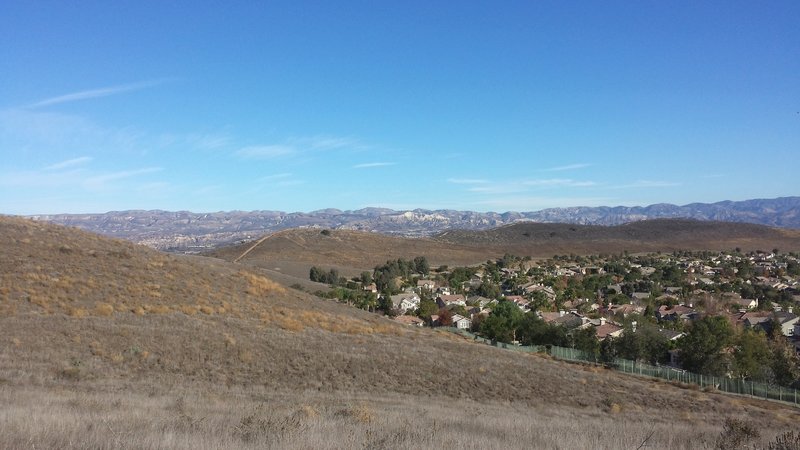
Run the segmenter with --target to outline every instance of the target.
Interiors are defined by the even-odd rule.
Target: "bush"
[[[737,448],[742,448],[752,441],[760,437],[760,432],[753,424],[737,419],[728,418],[725,422],[723,430],[715,444],[715,448],[719,450],[725,450]]]
[[[776,440],[768,444],[768,450],[800,450],[800,432],[796,433],[792,431],[789,431],[776,438]]]

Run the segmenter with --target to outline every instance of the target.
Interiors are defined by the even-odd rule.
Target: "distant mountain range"
[[[676,218],[751,223],[786,228],[800,229],[800,196],[769,199],[760,199],[711,203],[694,203],[686,205],[658,204],[640,207],[583,207],[553,208],[530,212],[485,213],[469,211],[415,209],[406,212],[380,208],[368,208],[352,211],[325,209],[307,213],[272,211],[239,211],[204,213],[135,210],[92,214],[69,214],[28,216],[35,219],[81,228],[101,234],[122,238],[163,250],[193,252],[250,239],[284,229],[309,227],[368,231],[406,236],[428,236],[451,229],[484,230],[523,221],[591,225],[615,225],[649,219]]]

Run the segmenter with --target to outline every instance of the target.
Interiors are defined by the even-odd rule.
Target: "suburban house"
[[[529,283],[522,286],[523,291],[527,294],[530,294],[536,292],[543,292],[548,300],[549,301],[554,301],[556,297],[555,292],[552,287],[537,283]]]
[[[446,307],[451,305],[455,305],[466,306],[466,299],[464,295],[457,294],[453,295],[445,295],[443,294],[438,296],[436,300],[437,304],[440,308]]]
[[[529,301],[522,296],[516,295],[512,295],[510,296],[506,296],[505,298],[506,300],[514,303],[522,310],[526,310],[529,303]]]
[[[642,314],[646,308],[630,304],[625,304],[623,305],[609,305],[608,312],[612,314],[619,314],[623,317],[627,317],[632,314]]]
[[[800,317],[787,311],[780,311],[778,312],[748,312],[742,315],[741,320],[746,327],[751,327],[760,328],[767,332],[771,331],[774,319],[781,327],[781,331],[784,336],[795,336],[795,325],[799,323]]]
[[[602,340],[608,338],[614,338],[622,336],[623,332],[623,327],[620,326],[601,317],[602,318],[589,320],[583,327],[594,326],[597,339]]]
[[[418,280],[417,283],[417,288],[421,289],[425,289],[431,291],[435,290],[436,286],[436,283],[432,280]]]
[[[731,300],[731,304],[736,306],[740,309],[749,310],[755,309],[758,305],[757,300],[753,299],[738,298]]]
[[[452,317],[453,326],[459,329],[464,329],[469,330],[471,326],[471,319],[465,317],[455,313]]]
[[[660,306],[656,312],[656,317],[659,321],[666,320],[673,321],[680,320],[687,321],[697,319],[698,314],[692,307],[680,304],[682,305],[676,305],[672,307],[665,305]]]
[[[586,323],[586,322],[582,316],[575,312],[567,312],[563,310],[556,312],[539,312],[538,314],[541,319],[547,323],[555,324],[563,326],[568,329],[572,329],[580,327]]]
[[[666,337],[669,341],[675,341],[679,339],[685,335],[685,333],[673,330],[667,329],[659,329],[658,332],[662,335]]]
[[[392,307],[400,312],[400,314],[404,314],[407,310],[418,308],[421,300],[419,296],[415,293],[402,293],[400,294],[392,295],[390,298],[392,303]]]

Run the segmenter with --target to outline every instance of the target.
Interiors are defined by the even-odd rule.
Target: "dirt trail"
[[[248,254],[258,246],[269,237],[272,235],[267,235],[263,237],[262,237],[251,246],[246,249],[242,254],[233,260],[234,263],[237,263]]]

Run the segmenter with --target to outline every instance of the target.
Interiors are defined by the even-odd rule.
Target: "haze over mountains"
[[[786,228],[800,228],[800,196],[760,199],[711,203],[694,203],[681,206],[669,204],[656,204],[647,206],[587,207],[554,208],[531,212],[508,212],[504,213],[445,210],[422,210],[399,211],[381,208],[368,208],[352,211],[333,209],[320,210],[307,213],[274,211],[238,211],[203,213],[135,210],[90,214],[37,215],[33,218],[81,228],[102,234],[122,238],[163,250],[192,251],[254,238],[264,234],[290,228],[311,227],[368,231],[406,236],[429,236],[451,229],[484,230],[522,221],[592,225],[615,225],[649,219],[672,218],[751,223]]]

